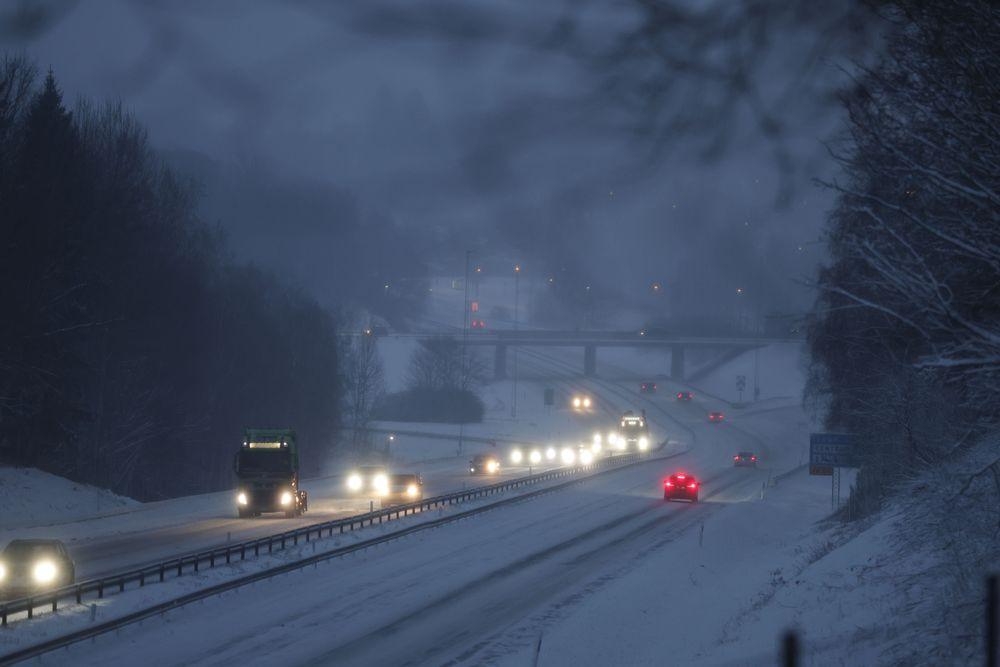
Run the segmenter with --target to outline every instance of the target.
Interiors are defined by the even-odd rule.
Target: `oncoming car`
[[[381,496],[388,492],[389,485],[389,474],[384,466],[372,465],[361,466],[347,475],[346,482],[347,489],[352,495]]]
[[[700,484],[694,476],[687,473],[680,472],[672,475],[664,481],[664,500],[668,501],[677,500],[687,500],[693,502],[697,502],[699,493]]]
[[[0,598],[9,598],[69,585],[75,582],[75,566],[65,546],[61,541],[53,539],[20,539],[9,542],[0,556]]]
[[[470,460],[469,469],[470,474],[477,475],[482,475],[487,474],[491,475],[500,473],[500,463],[496,456],[488,455],[476,455]]]
[[[709,413],[708,418],[709,422],[716,423],[723,422],[725,419],[725,414],[719,411],[714,411]]]
[[[757,467],[757,457],[754,453],[746,451],[742,451],[733,456],[735,467]]]
[[[407,473],[403,474],[393,474],[388,477],[387,491],[381,495],[381,507],[418,501],[423,499],[423,489],[422,480],[419,474]]]
[[[571,405],[574,411],[581,412],[589,411],[593,405],[593,401],[591,397],[587,395],[574,395],[571,400]]]

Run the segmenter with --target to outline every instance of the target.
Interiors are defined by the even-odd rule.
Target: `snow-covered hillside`
[[[0,531],[16,528],[68,522],[90,516],[110,513],[140,504],[129,498],[116,495],[106,490],[74,482],[67,479],[30,468],[0,467]]]

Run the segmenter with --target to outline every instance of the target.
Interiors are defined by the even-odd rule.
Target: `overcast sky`
[[[814,177],[829,175],[832,165],[821,142],[831,137],[839,117],[830,99],[782,102],[782,148],[793,160],[791,169],[779,171],[772,144],[746,110],[734,105],[730,119],[711,130],[727,135],[723,147],[706,159],[704,129],[658,137],[633,132],[636,120],[622,92],[606,89],[609,70],[578,54],[581,43],[599,52],[640,21],[631,3],[503,2],[449,3],[357,2],[152,2],[109,0],[98,2],[26,2],[7,12],[3,40],[54,70],[68,97],[121,98],[149,129],[153,145],[163,149],[195,151],[226,164],[259,164],[285,178],[328,182],[357,196],[360,205],[421,229],[465,233],[501,255],[518,254],[506,246],[531,244],[524,229],[552,216],[568,216],[581,232],[580,250],[605,268],[606,281],[634,284],[671,273],[655,265],[715,265],[732,280],[731,238],[746,251],[746,227],[762,230],[753,242],[767,250],[798,306],[810,299],[793,281],[807,276],[822,253],[815,244],[830,197],[810,183]],[[766,67],[760,88],[766,99],[786,88],[817,36],[812,30],[788,31],[786,26],[753,56],[753,67]],[[687,74],[686,83],[671,94],[674,106],[709,104],[710,86]],[[811,76],[835,78],[836,62],[825,60],[809,71]],[[568,16],[578,28],[566,43],[552,39]]]

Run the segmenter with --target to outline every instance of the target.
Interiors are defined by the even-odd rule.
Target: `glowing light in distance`
[[[532,464],[537,464],[541,462],[542,456],[541,452],[537,450],[532,450],[529,456],[529,459]]]
[[[375,492],[380,495],[384,495],[388,493],[389,485],[388,477],[382,473],[378,473],[373,477],[372,484]]]
[[[510,456],[512,463],[517,464],[521,463],[523,459],[523,452],[519,449],[515,449],[511,451]]]
[[[591,451],[585,449],[580,451],[580,462],[585,465],[590,465],[593,461],[593,455]]]
[[[576,453],[572,448],[566,447],[561,450],[561,459],[563,463],[569,465],[574,463],[576,459]]]
[[[360,491],[363,485],[363,481],[361,477],[358,473],[353,473],[348,476],[347,482],[347,486],[349,490],[355,492]]]
[[[546,449],[545,454],[546,459],[551,461],[555,459],[557,455],[557,452],[555,448],[550,446]]]
[[[237,496],[237,501],[239,505],[248,505],[248,498],[246,492],[239,492]]]
[[[293,499],[291,492],[286,491],[281,494],[280,501],[281,505],[286,506],[291,504]]]

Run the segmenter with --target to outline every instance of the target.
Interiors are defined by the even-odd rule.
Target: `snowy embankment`
[[[73,521],[92,515],[113,514],[136,507],[141,504],[134,500],[114,494],[106,490],[76,482],[31,468],[0,467],[0,531],[28,526],[51,525]]]

